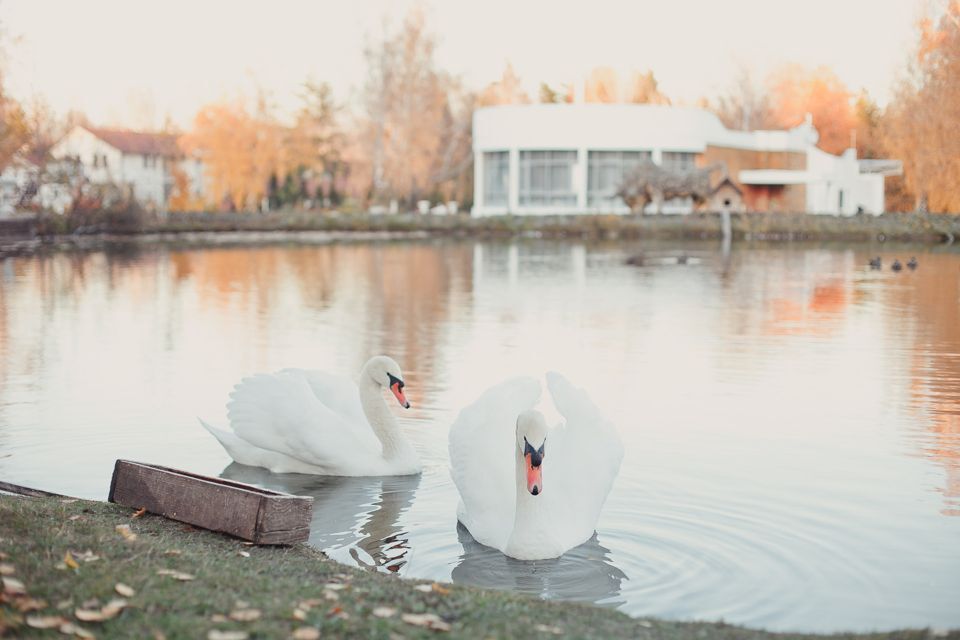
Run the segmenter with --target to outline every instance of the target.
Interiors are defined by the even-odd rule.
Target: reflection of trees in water
[[[221,473],[221,477],[298,495],[312,496],[314,500],[310,539],[311,544],[322,549],[349,547],[349,552],[359,566],[397,571],[407,562],[409,543],[407,534],[399,525],[399,518],[412,504],[421,476],[351,477],[315,476],[296,474],[275,474],[261,468],[243,465],[233,462]]]
[[[890,312],[892,329],[898,333],[907,332],[911,341],[909,371],[911,396],[924,428],[920,444],[924,453],[943,467],[945,472],[945,484],[941,489],[946,503],[943,512],[948,515],[960,515],[960,256],[956,253],[931,253],[920,256],[920,267],[914,272],[903,272],[899,275],[907,286],[890,287],[889,294],[894,304],[885,305]]]
[[[624,602],[620,597],[622,582],[628,577],[610,561],[609,550],[599,543],[596,533],[586,542],[556,559],[537,561],[522,561],[507,557],[499,551],[478,543],[462,525],[457,522],[457,534],[464,551],[450,577],[454,583],[526,593],[540,598],[587,602],[616,607]]]

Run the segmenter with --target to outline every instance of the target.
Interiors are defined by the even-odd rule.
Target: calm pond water
[[[670,259],[682,245],[646,245],[646,266],[624,265],[640,245],[592,245],[530,241],[511,243],[429,242],[134,251],[9,258],[0,262],[0,479],[88,498],[105,498],[115,458],[149,461],[315,496],[312,542],[343,562],[414,577],[473,584],[617,607],[630,614],[726,621],[781,630],[855,630],[960,625],[960,255],[950,250],[739,246],[726,258],[712,245],[684,245],[691,258],[684,266]],[[586,388],[622,433],[627,455],[593,540],[556,561],[523,564],[477,544],[455,524],[457,494],[447,472],[446,433],[459,408],[501,378],[556,369]],[[287,367],[320,368],[354,375],[369,355],[392,354],[405,369],[412,409],[400,417],[427,465],[423,477],[350,479],[279,476],[235,464],[197,422],[197,415],[223,425],[227,393],[243,375]],[[914,272],[870,271],[866,260],[878,250],[888,263],[917,254],[921,266]]]

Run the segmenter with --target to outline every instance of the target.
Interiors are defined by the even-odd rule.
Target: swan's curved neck
[[[410,445],[399,429],[396,420],[384,401],[380,386],[364,371],[360,378],[359,386],[362,409],[372,429],[382,444],[382,454],[385,459],[395,458],[406,452]]]

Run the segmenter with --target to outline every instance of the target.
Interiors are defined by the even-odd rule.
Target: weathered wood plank
[[[312,515],[312,498],[285,494],[234,481],[210,477],[165,467],[117,459],[109,495],[109,501],[135,508],[145,508],[150,512],[208,529],[230,534],[259,544],[288,544],[306,540],[309,535],[309,525]]]
[[[68,496],[14,484],[0,481],[0,491],[12,494],[34,497],[49,497],[68,498]]]

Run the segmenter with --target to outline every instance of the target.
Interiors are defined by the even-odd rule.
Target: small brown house
[[[713,212],[722,212],[739,213],[745,211],[742,190],[728,177],[724,177],[711,191],[704,208],[708,211]]]

